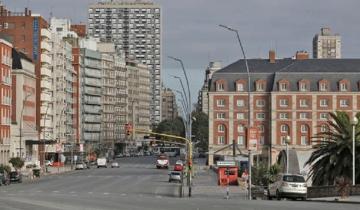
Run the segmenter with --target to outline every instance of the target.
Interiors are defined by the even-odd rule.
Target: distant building
[[[337,110],[347,112],[351,120],[360,110],[360,59],[311,59],[298,55],[299,59],[275,59],[275,53],[271,52],[269,59],[248,59],[250,74],[250,102],[248,96],[247,74],[244,60],[239,60],[215,72],[212,76],[209,89],[209,165],[214,164],[214,156],[221,156],[232,155],[231,148],[220,150],[235,140],[243,153],[247,154],[246,134],[248,126],[248,103],[250,103],[250,124],[259,130],[259,138],[260,160],[274,163],[278,154],[286,148],[286,136],[291,136],[290,148],[302,153],[310,151],[315,143],[311,139],[316,133],[326,131],[330,112]]]
[[[141,64],[146,65],[150,74],[150,78],[151,102],[150,106],[151,114],[151,124],[158,124],[161,120],[161,33],[161,12],[160,6],[152,2],[146,1],[125,1],[116,0],[112,1],[102,1],[89,6],[88,15],[88,35],[100,39],[101,42],[111,42],[115,43],[116,47],[121,53],[125,54],[126,59],[134,60]]]
[[[71,30],[71,31],[75,32],[78,36],[82,38],[86,38],[87,33],[85,32],[87,32],[86,29],[86,25],[84,24],[72,24],[70,28]]]
[[[161,93],[162,99],[162,120],[171,120],[175,119],[178,115],[177,109],[176,96],[173,91],[169,88],[165,88],[165,86],[162,90],[162,95]]]
[[[341,58],[341,36],[337,34],[332,34],[330,28],[321,28],[321,30],[320,34],[316,34],[313,39],[313,58],[319,59],[336,58]]]
[[[11,157],[20,157],[20,147],[22,148],[21,152],[25,162],[35,164],[39,159],[39,154],[37,141],[38,139],[38,133],[36,127],[36,87],[35,66],[30,58],[29,58],[24,54],[13,49],[12,52],[12,98],[11,123],[12,121],[11,130]],[[20,134],[21,136],[21,146],[20,143]]]
[[[208,106],[209,108],[208,99],[208,94],[209,84],[213,73],[220,69],[221,69],[222,65],[221,62],[210,62],[205,72],[205,76],[204,83],[200,91],[199,90],[198,101],[198,109],[206,114],[208,114]]]
[[[0,110],[1,114],[0,123],[0,163],[7,164],[10,157],[10,152],[11,136],[10,132],[11,124],[11,119],[12,97],[12,80],[11,76],[12,72],[12,53],[13,45],[9,42],[3,39],[0,39],[0,62],[1,60],[0,67],[1,65],[0,72]],[[22,154],[18,154],[18,158],[19,156],[25,153],[22,150]]]

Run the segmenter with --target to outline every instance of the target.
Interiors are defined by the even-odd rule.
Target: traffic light
[[[132,125],[127,123],[126,122],[125,127],[126,134],[127,136],[131,135],[132,131]]]
[[[190,160],[189,159],[188,164],[189,170],[193,169],[192,168],[192,161]]]

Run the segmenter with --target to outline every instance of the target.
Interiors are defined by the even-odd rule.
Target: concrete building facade
[[[39,161],[38,138],[38,133],[36,127],[36,87],[35,66],[30,58],[29,58],[24,54],[13,49],[12,54],[13,61],[12,64],[12,96],[11,125],[11,139],[12,139],[10,152],[12,157],[20,157],[20,148],[22,148],[21,152],[26,164],[30,163],[35,164]]]
[[[173,91],[169,88],[164,88],[163,87],[161,97],[162,95],[162,120],[171,120],[175,119],[178,115],[177,109],[176,96]]]
[[[127,59],[135,60],[139,63],[146,65],[150,74],[150,78],[151,102],[150,106],[151,110],[151,120],[152,124],[158,124],[161,120],[161,32],[161,10],[160,6],[151,2],[139,1],[130,2],[128,1],[107,1],[90,5],[88,15],[88,34],[105,42],[111,42],[115,43],[117,49],[120,53],[124,53]]]
[[[313,39],[313,58],[321,59],[326,58],[324,59],[333,58],[341,58],[341,36],[337,34],[332,34],[330,28],[321,28],[321,30],[320,34],[316,34]]]

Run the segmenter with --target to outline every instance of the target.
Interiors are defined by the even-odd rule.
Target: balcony
[[[52,102],[52,98],[51,95],[45,93],[41,93],[41,101]]]
[[[53,113],[53,111],[51,107],[48,108],[47,106],[41,106],[40,110],[40,114],[45,115],[52,115]]]
[[[52,89],[52,83],[46,80],[41,80],[41,88],[44,89]]]
[[[52,119],[44,119],[46,120],[42,119],[40,121],[40,127],[44,127],[45,124],[45,127],[49,128],[52,127]]]
[[[41,69],[41,76],[43,76],[52,77],[52,73],[50,69],[43,67]]]
[[[52,51],[51,47],[49,43],[45,41],[41,41],[41,49],[43,50],[47,50],[45,51],[51,52]]]
[[[41,29],[41,37],[42,37],[46,38],[51,39],[51,32],[49,30],[45,29]]]
[[[46,54],[41,54],[41,63],[45,63],[49,65],[52,65],[52,60],[50,56]]]

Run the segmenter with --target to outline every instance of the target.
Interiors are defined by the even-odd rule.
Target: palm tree
[[[329,113],[331,117],[327,123],[328,127],[326,131],[318,133],[313,137],[313,142],[317,143],[314,147],[315,151],[311,155],[309,159],[305,164],[310,166],[310,171],[309,178],[311,178],[314,185],[334,185],[337,178],[342,178],[347,181],[351,181],[352,177],[352,127],[350,119],[347,113],[345,112],[336,111],[335,113]],[[360,155],[360,146],[359,142],[360,136],[360,127],[359,122],[355,127],[356,151],[356,159],[359,159]],[[356,175],[358,181],[360,178],[360,161],[357,161],[356,165],[358,169]],[[356,117],[359,119],[359,112]]]

